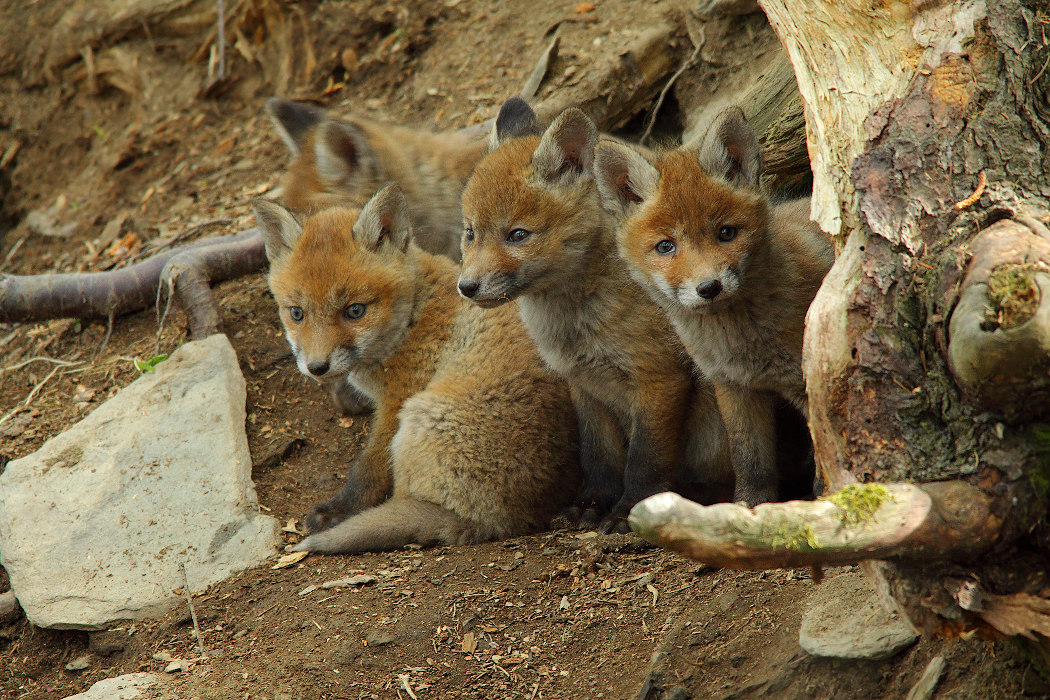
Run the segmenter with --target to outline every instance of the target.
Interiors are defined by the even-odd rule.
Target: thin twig
[[[224,0],[217,0],[217,32],[219,59],[219,64],[218,75],[216,81],[224,80],[226,76],[226,57],[225,59],[226,48],[224,6]]]
[[[159,251],[173,246],[187,239],[206,228],[215,225],[229,225],[233,220],[229,218],[215,218],[200,223],[187,230],[180,233],[168,240],[154,246],[148,246],[127,261],[133,263],[144,258],[151,256]]]
[[[411,686],[409,682],[409,676],[406,674],[399,674],[399,679],[403,688],[413,700],[418,700],[418,699]]]
[[[185,586],[184,589],[188,603],[195,635],[197,640],[199,655],[203,658],[207,658],[207,655],[199,627],[198,620],[192,600],[188,576],[184,561],[181,566],[184,577]]]
[[[5,257],[2,263],[0,263],[0,270],[4,270],[14,255],[28,237],[28,233],[17,241],[12,247]]]
[[[61,369],[61,365],[56,365],[47,376],[34,387],[24,401],[6,414],[0,420],[0,425],[6,422],[19,412],[28,407],[34,397],[47,382]]]
[[[691,55],[670,78],[660,92],[657,100],[648,120],[648,124],[639,141],[642,146],[646,143],[650,135],[659,111],[670,89],[681,75],[694,64],[702,48],[706,42],[706,36],[702,32]]]
[[[107,318],[107,330],[103,339],[94,356],[93,360],[99,357],[106,346],[111,336],[113,328],[114,318],[114,314],[110,313]]]
[[[164,288],[164,285],[158,285],[156,306],[158,321],[154,354],[158,354],[163,326],[171,308],[174,297],[174,279],[169,277],[168,282],[168,293],[163,314],[160,313],[160,300],[161,292]]]
[[[0,369],[0,373],[16,370],[37,361],[42,361],[64,366],[73,366],[82,364],[82,362],[60,360],[44,356],[35,356],[16,364]]]

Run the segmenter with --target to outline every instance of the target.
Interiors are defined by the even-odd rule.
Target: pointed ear
[[[599,141],[595,151],[594,170],[603,208],[620,218],[625,218],[633,207],[655,195],[660,176],[658,170],[638,152],[628,146],[608,140]]]
[[[391,251],[396,250],[402,252],[406,251],[411,235],[411,226],[408,203],[400,187],[392,183],[379,190],[363,207],[353,228],[353,234],[358,243],[374,252]]]
[[[721,113],[707,132],[699,151],[700,166],[710,175],[723,178],[734,185],[758,188],[760,183],[760,177],[764,169],[759,142],[752,128],[739,107],[730,107]]]
[[[287,209],[276,202],[262,198],[256,198],[252,200],[252,205],[260,232],[264,241],[266,255],[271,265],[291,252],[302,233],[302,227],[297,218]]]
[[[369,143],[367,134],[357,125],[351,122],[331,119],[324,122],[319,126],[314,146],[317,172],[323,182],[334,184],[342,183],[359,171],[371,171],[378,158]]]
[[[577,108],[569,108],[559,115],[544,134],[539,145],[533,155],[532,162],[539,176],[549,182],[556,180],[566,173],[580,175],[588,173],[592,170],[595,148],[598,141],[598,132],[593,122],[587,115]]]
[[[266,100],[264,108],[266,112],[282,139],[295,156],[299,155],[303,141],[311,128],[322,121],[325,115],[324,111],[320,108],[309,104],[292,101],[275,97]]]
[[[542,133],[542,129],[533,110],[523,98],[516,96],[504,102],[494,123],[489,142],[489,151],[494,150],[503,143],[509,140],[529,135],[538,135]]]

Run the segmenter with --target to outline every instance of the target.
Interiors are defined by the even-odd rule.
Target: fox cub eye
[[[296,306],[288,307],[288,311],[289,315],[293,321],[298,323],[302,321],[304,317],[304,313],[301,307]]]
[[[676,245],[670,240],[665,239],[658,242],[654,248],[657,253],[661,255],[668,255],[676,251]]]
[[[723,226],[719,229],[718,236],[718,240],[724,242],[732,241],[738,235],[738,228],[735,226]]]
[[[358,320],[365,314],[367,305],[359,303],[353,303],[344,309],[344,316],[349,320]]]
[[[531,236],[531,232],[521,228],[517,228],[509,232],[506,237],[506,240],[511,243],[519,243]]]
[[[464,232],[464,238],[466,242],[473,242],[474,238],[474,231],[470,228],[466,228]]]

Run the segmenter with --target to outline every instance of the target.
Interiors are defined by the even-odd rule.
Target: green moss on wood
[[[888,489],[881,484],[872,483],[868,484],[852,484],[848,485],[838,492],[822,498],[834,504],[842,511],[841,518],[844,525],[850,527],[870,521],[878,510],[886,500],[892,497]]]
[[[782,547],[789,550],[799,552],[810,552],[818,550],[821,546],[809,524],[786,529],[782,529],[773,535],[770,541],[771,548]]]
[[[988,298],[991,305],[988,311],[990,321],[1007,330],[1021,326],[1033,317],[1038,308],[1040,296],[1039,289],[1035,282],[1033,274],[1036,267],[1031,264],[1005,264],[993,270],[988,280]]]

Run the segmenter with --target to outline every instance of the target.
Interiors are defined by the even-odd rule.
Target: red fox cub
[[[381,124],[357,118],[339,119],[327,116],[319,107],[271,97],[265,104],[266,111],[294,157],[283,183],[283,201],[291,210],[308,213],[334,205],[362,206],[369,196],[385,184],[392,182],[399,184],[407,197],[415,241],[423,250],[458,260],[462,217],[460,209],[461,194],[474,166],[487,151],[484,135],[442,134]]]
[[[614,143],[600,143],[596,156],[596,175],[605,208],[620,219],[619,251],[637,281],[668,314],[700,372],[713,383],[729,434],[736,483],[735,498],[752,505],[775,498],[777,481],[773,396],[779,394],[808,418],[807,402],[801,366],[803,329],[806,312],[834,258],[831,240],[809,221],[809,199],[773,205],[762,191],[759,180],[763,167],[757,138],[738,107],[723,112],[709,131],[698,152],[685,149],[666,153],[654,165]]]
[[[269,283],[299,370],[327,382],[346,378],[376,402],[376,412],[366,446],[352,466],[344,489],[334,498],[317,506],[304,520],[311,533],[296,549],[323,552],[351,552],[397,548],[409,543],[466,543],[517,535],[545,525],[558,510],[570,502],[578,482],[577,427],[566,384],[545,369],[512,306],[487,311],[463,301],[455,292],[456,266],[449,259],[424,252],[412,242],[408,202],[398,187],[392,184],[379,191],[361,210],[338,208],[318,212],[302,223],[288,210],[271,201],[255,200],[254,208],[270,262]]]
[[[580,458],[586,482],[574,505],[588,522],[605,513],[600,530],[623,529],[625,516],[636,502],[675,483],[677,468],[699,481],[717,480],[729,473],[724,432],[710,387],[694,380],[691,363],[663,312],[649,304],[645,291],[633,282],[615,253],[615,220],[602,209],[592,172],[593,153],[599,137],[593,122],[577,108],[564,111],[544,132],[530,107],[518,97],[505,102],[495,123],[494,149],[478,165],[464,192],[463,268],[457,285],[461,294],[483,308],[496,308],[518,299],[521,318],[547,364],[570,384],[580,425]]]

